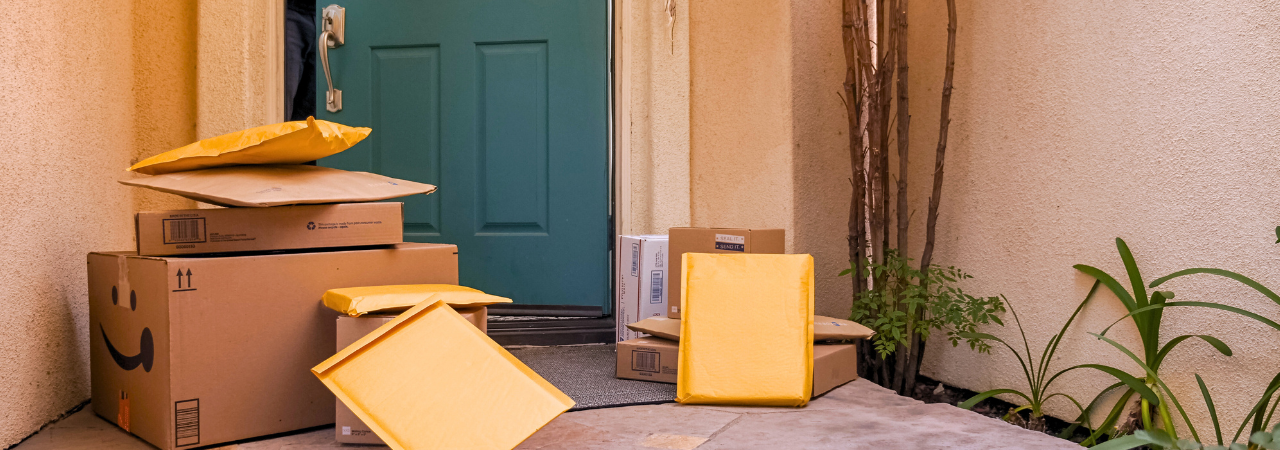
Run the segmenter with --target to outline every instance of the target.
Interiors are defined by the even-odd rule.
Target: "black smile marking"
[[[141,335],[139,348],[140,348],[139,354],[132,356],[126,356],[121,353],[113,346],[101,324],[100,329],[108,350],[112,358],[116,364],[126,371],[136,369],[140,364],[144,369],[148,373],[152,367],[154,360],[154,344],[152,334],[148,328],[144,328]]]

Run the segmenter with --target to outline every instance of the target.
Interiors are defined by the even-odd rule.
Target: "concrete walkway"
[[[980,450],[1019,449],[1081,449],[1078,445],[944,404],[927,404],[900,396],[864,380],[857,380],[814,400],[805,408],[690,406],[669,404],[599,409],[565,413],[520,445],[519,449],[661,449],[680,450],[699,449],[840,449],[844,450],[917,449],[967,449]],[[14,450],[91,449],[114,450],[144,450],[154,448],[92,414],[88,407],[19,444]],[[331,427],[296,434],[220,447],[229,450],[376,449],[380,447],[335,444]]]

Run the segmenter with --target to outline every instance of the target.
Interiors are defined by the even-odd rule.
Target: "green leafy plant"
[[[1164,306],[1195,306],[1211,308],[1246,314],[1252,314],[1234,307],[1210,302],[1170,302],[1175,293],[1168,291],[1153,291],[1148,295],[1147,286],[1129,248],[1123,239],[1117,238],[1116,245],[1125,268],[1132,291],[1127,290],[1115,278],[1103,271],[1091,266],[1079,264],[1073,267],[1105,285],[1122,303],[1129,313],[1116,322],[1131,318],[1138,331],[1142,347],[1140,358],[1121,345],[1100,335],[1096,335],[1135,360],[1146,372],[1146,385],[1167,398],[1168,402],[1156,402],[1144,397],[1139,400],[1138,411],[1143,429],[1155,429],[1157,420],[1176,439],[1172,416],[1167,404],[1172,403],[1190,428],[1190,421],[1181,405],[1159,379],[1158,374],[1162,363],[1168,354],[1181,343],[1192,338],[1203,340],[1224,355],[1230,356],[1233,352],[1224,342],[1207,334],[1178,336],[1161,345],[1160,340]],[[1126,388],[1114,406],[1094,433],[1085,441],[1086,445],[1094,442],[1105,432],[1112,430],[1135,392],[1132,388]],[[1127,386],[1122,381],[1108,387],[1098,394],[1100,398],[1112,390]],[[1189,429],[1198,442],[1198,436],[1193,427]]]
[[[1161,346],[1160,337],[1164,309],[1172,307],[1188,307],[1207,308],[1230,312],[1253,319],[1279,330],[1280,324],[1246,310],[1218,303],[1197,301],[1170,301],[1176,297],[1172,291],[1154,291],[1148,296],[1147,287],[1154,288],[1174,278],[1203,273],[1223,276],[1240,282],[1260,292],[1275,302],[1280,303],[1280,297],[1260,284],[1240,274],[1219,269],[1196,268],[1184,270],[1157,279],[1147,286],[1127,245],[1122,239],[1116,238],[1116,244],[1132,288],[1132,293],[1124,288],[1114,277],[1096,268],[1085,265],[1073,266],[1078,270],[1098,280],[1117,296],[1129,312],[1099,334],[1092,334],[1119,350],[1144,370],[1146,385],[1168,401],[1157,403],[1145,398],[1139,399],[1138,412],[1141,419],[1141,428],[1149,431],[1161,426],[1174,442],[1179,441],[1168,405],[1172,404],[1192,435],[1192,442],[1201,442],[1200,436],[1178,400],[1159,377],[1159,371],[1168,354],[1181,343],[1194,338],[1206,342],[1223,355],[1232,356],[1232,350],[1219,339],[1209,335],[1182,335],[1169,340]],[[1130,318],[1137,328],[1142,346],[1141,357],[1105,335],[1114,325]],[[1105,419],[1084,444],[1090,445],[1105,432],[1112,430],[1134,393],[1131,388],[1125,391]],[[1099,396],[1125,385],[1122,381],[1104,389]]]
[[[1045,431],[1043,408],[1046,402],[1056,397],[1061,397],[1071,402],[1079,411],[1087,427],[1089,417],[1087,410],[1079,401],[1067,394],[1050,390],[1053,382],[1066,373],[1079,369],[1093,369],[1108,373],[1149,401],[1158,403],[1158,397],[1143,381],[1120,370],[1099,364],[1080,364],[1050,374],[1050,364],[1063,337],[1074,320],[1097,291],[1101,282],[1095,282],[1088,294],[1063,325],[1060,331],[1051,338],[1035,361],[1019,317],[1010,302],[1005,302],[1014,319],[1022,339],[1024,353],[1020,353],[1003,339],[990,334],[973,332],[959,332],[961,338],[997,342],[1010,350],[1018,360],[1027,382],[1028,391],[1007,388],[993,389],[980,393],[960,404],[960,408],[969,409],[986,399],[999,394],[1012,394],[1022,398],[1027,403],[1010,411],[1004,419],[1010,422],[1023,411],[1027,411],[1029,417],[1022,421],[1026,428],[1037,431]],[[1074,428],[1070,428],[1063,433],[1070,436]]]
[[[1138,430],[1133,434],[1114,439],[1090,448],[1090,450],[1127,450],[1146,445],[1172,450],[1280,450],[1280,423],[1268,431],[1257,431],[1250,436],[1249,444],[1235,443],[1225,446],[1219,441],[1219,445],[1208,445],[1193,441],[1184,439],[1179,440],[1163,430]]]
[[[980,325],[991,323],[1003,325],[998,315],[1006,310],[1000,297],[977,297],[967,294],[957,286],[958,281],[973,277],[956,268],[932,265],[924,272],[913,268],[910,258],[903,258],[893,250],[888,250],[884,264],[866,263],[862,276],[880,281],[873,287],[858,293],[853,302],[850,319],[863,324],[877,332],[870,342],[879,357],[864,361],[869,363],[863,376],[874,382],[906,394],[905,390],[914,384],[914,370],[923,354],[923,343],[936,330],[945,331],[947,339],[955,346],[964,341],[979,352],[990,352],[990,344],[978,337],[966,337],[962,334],[975,332]],[[839,275],[851,275],[855,269],[851,267]]]

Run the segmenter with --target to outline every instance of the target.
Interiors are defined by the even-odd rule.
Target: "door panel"
[[[336,113],[319,112],[322,119],[374,128],[370,137],[348,151],[320,161],[321,165],[352,170],[363,170],[440,186],[436,194],[406,198],[406,241],[457,243],[462,283],[521,303],[597,306],[610,310],[607,151],[607,2],[598,0],[346,0],[346,45],[328,50],[334,86],[343,90],[343,110]],[[318,69],[318,105],[324,105],[325,79]]]
[[[548,235],[548,200],[547,163],[548,159],[546,43],[505,43],[479,45],[477,54],[479,134],[478,151],[479,168],[477,233],[485,234],[514,234]]]

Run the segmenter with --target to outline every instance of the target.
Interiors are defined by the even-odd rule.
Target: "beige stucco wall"
[[[629,172],[630,177],[619,177],[620,188],[630,194],[619,198],[627,203],[619,206],[630,210],[629,223],[624,223],[624,233],[645,234],[665,234],[670,227],[688,226],[690,219],[689,129],[689,18],[687,2],[675,2],[675,18],[673,31],[664,2],[647,0],[616,0],[615,4],[627,17],[619,16],[620,27],[615,37],[621,44],[614,57],[626,65],[626,72],[619,71],[617,83],[628,92],[618,94],[617,102],[627,102],[619,119],[628,121],[628,126],[619,126],[619,148],[629,152],[629,167],[619,166]]]
[[[849,315],[849,280],[836,275],[848,265],[846,236],[850,169],[847,150],[847,131],[839,91],[843,73],[838,0],[789,1],[698,1],[690,6],[690,124],[691,222],[693,226],[747,227],[777,227],[787,229],[788,252],[814,254],[817,274],[816,306],[818,313],[843,317]]]
[[[194,47],[191,7],[194,1],[120,0],[96,3],[90,14],[81,1],[17,1],[6,4],[7,15],[0,22],[8,41],[0,50],[0,94],[0,133],[6,140],[0,164],[0,218],[0,294],[6,309],[0,320],[0,396],[0,447],[12,444],[89,396],[88,329],[84,256],[89,251],[127,249],[133,245],[131,215],[137,207],[166,208],[185,203],[160,196],[139,195],[116,183],[131,162],[155,151],[189,142],[194,132],[194,67],[189,56]]]
[[[1273,288],[1280,287],[1280,250],[1273,233],[1280,217],[1280,84],[1280,41],[1274,9],[1259,2],[1236,3],[1165,0],[1150,2],[1030,2],[998,0],[959,3],[960,22],[951,141],[938,239],[938,262],[960,266],[977,277],[965,285],[976,293],[1004,293],[1019,309],[1033,349],[1040,348],[1087,292],[1092,280],[1072,269],[1073,263],[1091,264],[1117,276],[1124,272],[1112,240],[1126,238],[1148,280],[1188,267],[1217,267],[1239,271]],[[1202,342],[1186,342],[1166,361],[1164,377],[1198,423],[1202,439],[1213,433],[1192,374],[1200,372],[1210,387],[1225,427],[1233,429],[1280,365],[1280,332],[1222,313],[1192,310],[1166,311],[1164,339],[1188,333],[1213,333],[1235,349],[1236,357],[1221,357]],[[945,37],[945,8],[912,4],[913,141],[924,149],[936,142],[937,111]],[[1003,353],[988,357],[934,342],[929,347],[923,373],[964,388],[1024,387],[1014,358]],[[1130,368],[1118,352],[1088,336],[1122,315],[1116,299],[1109,294],[1098,297],[1073,328],[1053,364],[1057,369],[1084,362],[1102,362]],[[1202,276],[1167,283],[1180,300],[1216,301],[1247,308],[1273,319],[1280,318],[1280,307],[1224,279]],[[1056,388],[1085,400],[1110,380],[1093,373],[1083,372],[1065,377]],[[1113,331],[1124,344],[1138,345],[1130,329]],[[1071,416],[1067,402],[1055,402],[1049,412]],[[911,176],[921,181],[929,171],[928,161]],[[1012,338],[1015,328],[990,330]]]
[[[126,250],[134,246],[132,214],[139,210],[189,208],[195,204],[179,197],[128,188],[115,182],[131,176],[123,170],[137,160],[206,137],[278,120],[282,109],[274,51],[279,50],[272,12],[283,4],[278,0],[114,0],[95,3],[90,14],[81,1],[18,1],[6,5],[9,13],[0,24],[10,42],[0,48],[0,92],[0,134],[6,137],[0,168],[4,197],[0,199],[0,269],[0,293],[9,312],[0,317],[0,377],[0,448],[14,443],[89,397],[88,334],[89,330],[84,257],[90,251]]]

